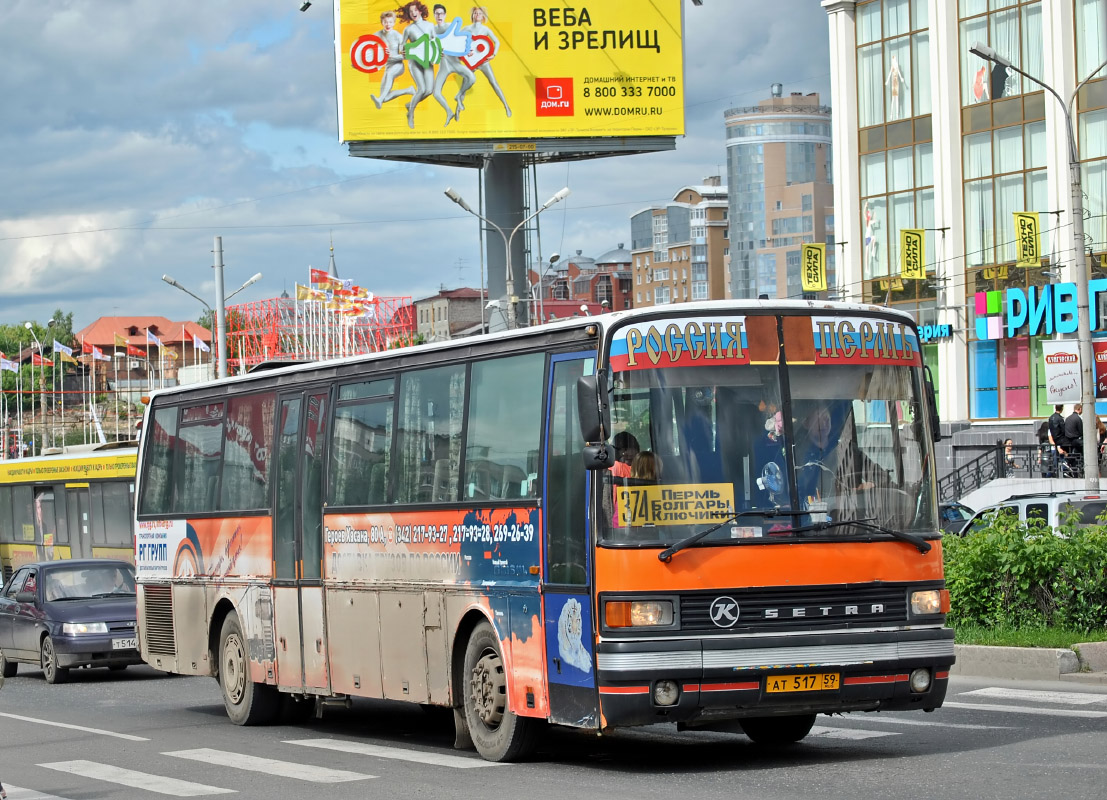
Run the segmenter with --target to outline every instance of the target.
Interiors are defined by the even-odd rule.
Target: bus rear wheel
[[[220,635],[219,668],[219,680],[228,716],[236,725],[258,725],[272,722],[280,709],[280,696],[273,687],[251,681],[249,671],[249,662],[247,646],[237,614],[232,611],[224,620]]]
[[[795,743],[803,739],[810,731],[816,719],[815,713],[806,715],[774,717],[749,718],[740,720],[741,727],[746,735],[757,744],[768,745],[783,745]]]
[[[497,637],[490,623],[482,622],[473,630],[466,648],[463,672],[465,683],[463,690],[464,713],[472,740],[479,754],[487,760],[495,762],[513,761],[523,757],[533,750],[537,740],[539,722],[531,718],[519,717],[508,708],[506,672]]]

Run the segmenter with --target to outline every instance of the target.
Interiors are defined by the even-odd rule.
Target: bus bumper
[[[599,692],[604,724],[613,727],[669,722],[707,725],[712,722],[749,717],[885,710],[935,709],[943,703],[955,654],[952,629],[928,629],[654,642],[601,641],[597,653]],[[778,679],[798,675],[819,676],[818,681]],[[808,689],[804,683],[833,684],[833,688]],[[676,685],[675,701],[665,706],[658,695],[672,699]],[[916,683],[912,688],[912,674],[919,670]],[[917,690],[925,677],[926,688]],[[667,690],[658,692],[660,681]]]

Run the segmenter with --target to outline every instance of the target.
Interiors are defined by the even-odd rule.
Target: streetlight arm
[[[172,286],[180,290],[196,299],[204,305],[209,311],[213,310],[209,304],[205,302],[202,298],[192,292],[167,275],[163,275],[162,280]]]
[[[1053,95],[1061,105],[1063,109],[1067,112],[1069,107],[1057,91],[1047,84],[1024,71],[999,54],[992,48],[979,42],[972,45],[969,52],[983,59],[1004,67],[1013,71],[1039,86]],[[1071,114],[1066,112],[1066,124],[1068,135],[1068,141],[1070,153],[1070,161],[1074,162],[1078,160],[1074,134],[1072,125]]]
[[[236,294],[248,287],[259,280],[264,276],[259,271],[241,286],[226,296],[224,301],[228,300]]]

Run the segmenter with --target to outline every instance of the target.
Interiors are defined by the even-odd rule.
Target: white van
[[[961,531],[961,535],[967,535],[987,525],[984,517],[994,511],[1008,512],[1016,514],[1021,522],[1036,518],[1047,520],[1052,527],[1060,526],[1062,518],[1068,514],[1071,507],[1081,512],[1076,524],[1083,525],[1097,524],[1098,519],[1107,509],[1107,495],[1097,494],[1074,490],[1070,491],[1042,492],[1014,495],[999,503],[985,507],[977,512]]]

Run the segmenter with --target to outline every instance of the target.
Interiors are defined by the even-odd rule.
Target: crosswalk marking
[[[8,784],[5,788],[8,800],[68,800],[57,795],[40,793],[31,789]]]
[[[943,703],[943,708],[957,708],[1034,715],[1085,718],[1102,718],[1107,717],[1107,711],[1096,711],[1080,709],[1055,709],[1025,706],[990,704],[971,702],[953,702],[947,701]]]
[[[809,737],[816,737],[832,739],[859,740],[899,735],[898,732],[888,731],[874,731],[859,729],[840,728],[819,726],[814,726],[811,730]]]
[[[283,743],[389,759],[393,759],[431,765],[465,769],[504,766],[510,765],[485,761],[477,757],[468,757],[376,745],[355,741],[332,739],[305,739],[303,740],[288,740]]]
[[[45,768],[162,794],[180,797],[189,797],[231,793],[235,790],[210,786],[112,766],[83,760],[75,760],[63,762],[44,763],[37,765]]]
[[[1034,702],[1053,703],[1075,705],[1089,705],[1095,703],[1107,703],[1107,694],[1030,690],[996,687],[988,687],[959,693],[959,697],[967,695],[989,697],[1011,700],[1022,700]]]
[[[167,752],[161,754],[201,762],[207,764],[214,764],[289,778],[321,783],[335,783],[371,779],[377,776],[354,772],[310,765],[206,748]]]
[[[101,729],[81,726],[72,724],[51,721],[8,713],[0,713],[0,716],[22,721],[74,730],[117,738],[133,741],[149,741],[147,738],[128,734],[118,733]]]

